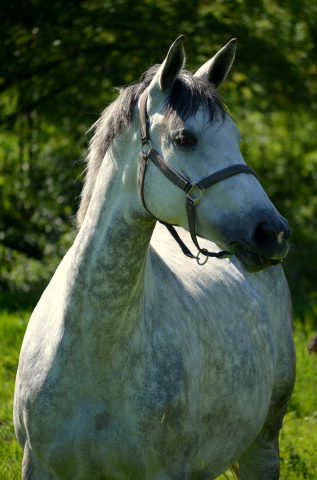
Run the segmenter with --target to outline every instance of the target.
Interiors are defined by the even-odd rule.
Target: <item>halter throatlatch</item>
[[[164,160],[152,147],[149,136],[149,121],[146,108],[148,93],[147,88],[142,94],[140,98],[140,125],[142,146],[149,144],[150,149],[146,152],[142,149],[142,156],[138,179],[138,192],[141,203],[151,216],[154,217],[146,206],[143,191],[144,179],[146,170],[149,160],[173,183],[185,192],[186,196],[186,209],[190,234],[193,242],[198,250],[197,256],[193,255],[181,239],[174,227],[170,224],[158,219],[168,230],[179,245],[184,254],[191,258],[195,258],[200,265],[204,265],[207,261],[209,257],[215,257],[220,259],[227,258],[233,255],[231,251],[211,252],[204,248],[202,250],[198,243],[195,231],[195,206],[201,199],[206,188],[222,180],[230,177],[239,173],[246,173],[251,174],[258,178],[256,173],[251,167],[244,164],[236,164],[223,169],[197,182],[190,182],[183,177],[167,164]],[[207,257],[202,263],[200,260],[200,254]]]

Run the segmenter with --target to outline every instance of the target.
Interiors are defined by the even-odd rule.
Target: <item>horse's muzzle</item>
[[[277,226],[275,226],[266,222],[261,222],[254,231],[250,241],[241,240],[237,240],[234,252],[244,270],[248,272],[253,273],[278,264],[287,254],[289,249],[288,240],[291,232],[286,220],[282,218],[282,222]]]

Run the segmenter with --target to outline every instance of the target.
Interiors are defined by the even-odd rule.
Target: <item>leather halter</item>
[[[251,167],[244,164],[235,164],[221,170],[197,182],[190,182],[183,177],[167,164],[164,160],[152,147],[149,134],[149,121],[146,108],[148,93],[147,88],[142,94],[140,98],[140,125],[142,146],[149,143],[150,149],[146,152],[142,151],[142,157],[138,179],[138,192],[141,203],[151,216],[155,218],[148,209],[145,203],[143,191],[144,180],[146,169],[150,159],[156,166],[169,180],[186,193],[186,207],[189,229],[192,240],[199,252],[197,256],[193,255],[180,238],[178,234],[172,225],[158,219],[166,227],[177,242],[185,255],[191,258],[196,258],[198,263],[202,265],[206,263],[209,257],[215,257],[221,259],[230,257],[234,254],[229,251],[222,251],[217,253],[209,252],[206,248],[201,249],[198,243],[195,231],[195,212],[194,207],[201,199],[206,188],[224,179],[240,173],[246,173],[251,174],[258,178],[256,173]],[[203,262],[199,261],[199,254],[205,255],[207,259]]]

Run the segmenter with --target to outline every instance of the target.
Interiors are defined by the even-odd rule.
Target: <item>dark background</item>
[[[233,37],[238,37],[238,49],[234,66],[220,91],[242,133],[241,151],[247,163],[255,169],[267,193],[282,215],[287,218],[292,229],[292,248],[283,265],[290,284],[296,315],[317,328],[317,288],[316,279],[317,257],[316,231],[317,189],[317,136],[316,123],[317,101],[317,3],[305,0],[279,1],[219,0],[215,1],[161,0],[73,1],[14,0],[1,7],[0,54],[0,307],[9,309],[29,307],[33,305],[76,235],[73,219],[82,185],[83,158],[89,137],[85,133],[101,112],[118,95],[115,88],[139,79],[141,73],[154,63],[162,62],[170,45],[179,34],[186,34],[187,69],[195,70]]]

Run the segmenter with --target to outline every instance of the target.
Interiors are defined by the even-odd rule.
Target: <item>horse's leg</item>
[[[239,460],[239,468],[241,480],[278,480],[280,467],[279,466],[278,439],[275,439],[271,442],[264,439],[260,435]]]
[[[280,402],[275,402],[275,405],[270,408],[266,421],[260,434],[239,459],[239,467],[241,480],[278,480],[280,471],[279,450],[278,440],[279,432],[282,426],[282,421],[288,405],[283,402],[285,406],[281,408]]]
[[[176,472],[164,471],[158,472],[155,476],[151,477],[151,480],[191,480],[191,475],[189,470],[185,470],[187,471],[185,472],[182,470]]]
[[[166,468],[156,471],[155,473],[150,471],[150,469],[147,469],[146,476],[146,480],[191,480],[191,476],[189,464],[186,460],[181,461],[176,461],[171,464]]]
[[[26,444],[24,450],[23,460],[22,465],[22,473],[21,480],[56,480],[56,477],[51,474],[45,467],[42,463],[35,459],[27,443]]]

